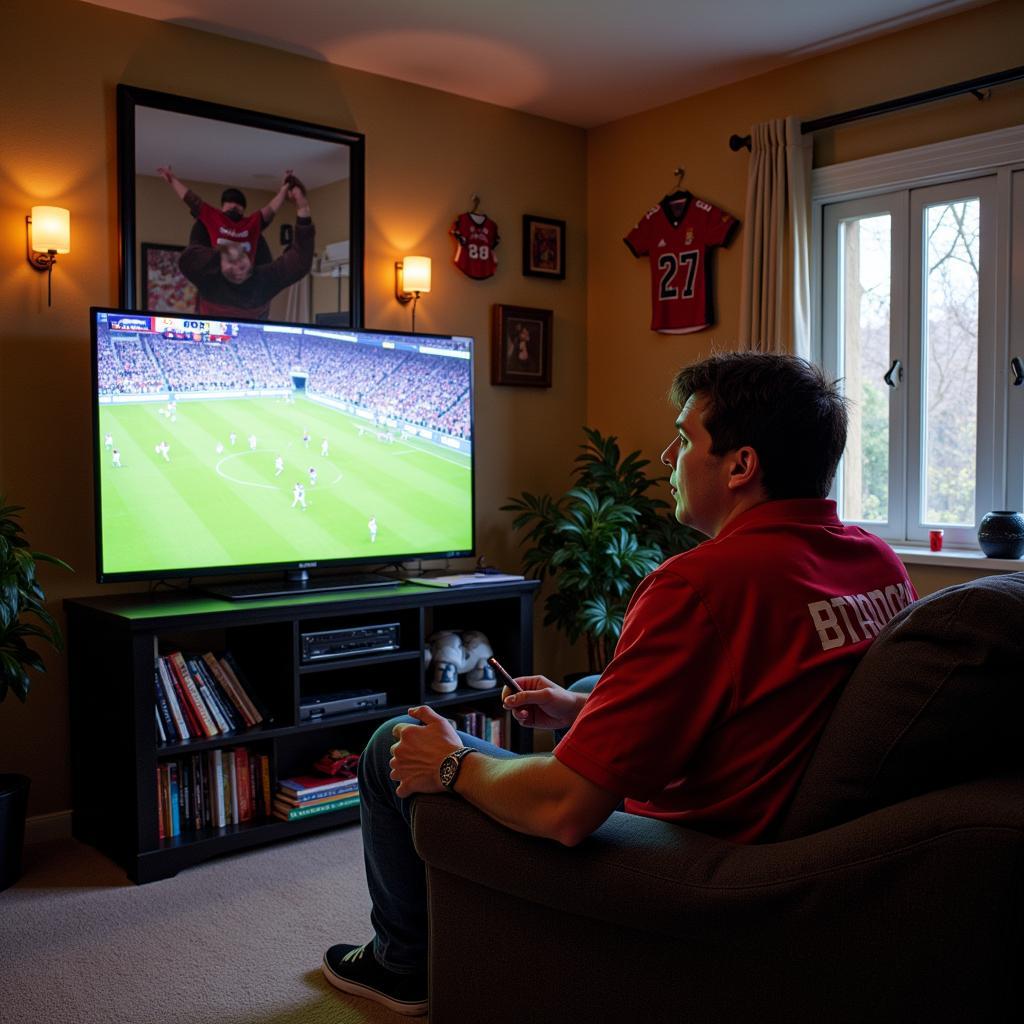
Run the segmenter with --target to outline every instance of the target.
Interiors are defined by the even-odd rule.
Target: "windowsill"
[[[927,548],[907,545],[891,545],[895,552],[906,565],[915,564],[948,567],[981,573],[990,572],[1024,571],[1024,559],[989,558],[977,550],[945,549],[936,553]]]

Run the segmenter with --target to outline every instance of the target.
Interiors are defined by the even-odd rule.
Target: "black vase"
[[[1006,510],[988,512],[982,519],[978,531],[979,546],[986,556],[994,558],[1018,559],[1024,556],[1024,515],[1018,512]]]

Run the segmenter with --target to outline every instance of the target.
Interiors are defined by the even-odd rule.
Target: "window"
[[[975,159],[968,175],[942,165],[944,149],[955,165],[961,142],[909,151],[903,168],[897,155],[816,173],[815,198],[821,274],[817,334],[825,370],[841,378],[850,403],[849,440],[834,487],[842,519],[860,524],[893,542],[924,542],[930,528],[944,528],[949,545],[976,546],[976,525],[988,510],[1024,506],[1024,389],[1012,359],[1024,357],[1024,171],[1008,162],[1005,145],[995,166],[980,169]],[[886,187],[878,180],[888,172],[900,187]],[[1015,158],[1024,164],[1024,132]],[[871,188],[858,187],[857,177],[871,179]],[[847,199],[836,188],[859,195]],[[908,170],[920,178],[906,181]]]

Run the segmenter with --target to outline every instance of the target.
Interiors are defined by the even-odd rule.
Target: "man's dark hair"
[[[788,355],[750,352],[719,353],[679,371],[673,382],[670,397],[681,409],[694,393],[707,400],[703,423],[712,439],[712,454],[720,454],[747,445],[757,452],[762,470],[762,482],[769,499],[820,498],[827,496],[847,439],[847,406],[835,382],[829,382],[820,369],[803,359]]]
[[[243,192],[236,188],[226,188],[222,194],[221,199],[221,204],[229,203],[236,203],[244,209],[247,205],[246,198]]]

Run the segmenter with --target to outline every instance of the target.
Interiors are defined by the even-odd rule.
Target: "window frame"
[[[980,283],[978,384],[979,410],[974,527],[945,527],[949,546],[976,548],[976,524],[992,508],[1020,508],[1024,503],[1024,463],[1018,438],[1024,437],[1024,387],[1011,387],[1009,365],[1011,355],[1024,359],[1024,211],[1024,129],[1023,125],[819,169],[812,172],[812,357],[829,372],[837,373],[836,335],[824,330],[836,313],[835,236],[825,208],[842,203],[850,210],[887,212],[889,194],[903,194],[910,205],[916,190],[919,202],[953,191],[970,191],[971,181],[991,182],[992,198],[982,208],[982,242],[991,272],[985,272]],[[888,521],[884,524],[863,521],[860,525],[894,543],[924,543],[930,526],[918,517],[923,465],[921,458],[921,334],[909,323],[910,310],[920,307],[920,277],[915,284],[897,269],[895,254],[891,288],[890,350],[904,364],[904,397],[890,404],[890,468]],[[907,239],[917,266],[921,266],[921,233]],[[894,254],[898,221],[892,218]],[[1011,288],[1011,274],[1019,281],[1015,294]],[[903,224],[911,224],[909,207]]]

